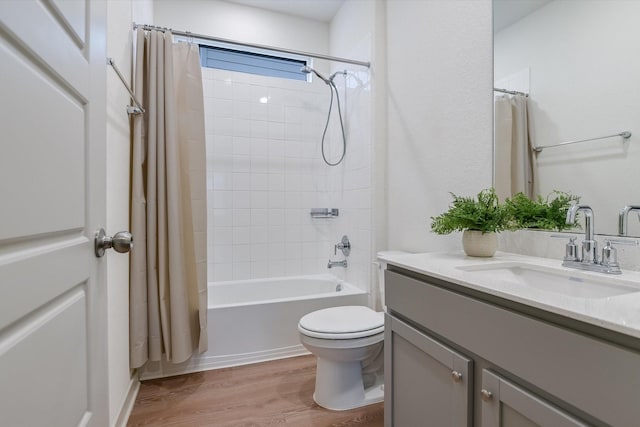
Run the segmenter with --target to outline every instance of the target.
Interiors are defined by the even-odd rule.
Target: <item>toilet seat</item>
[[[333,307],[316,311],[303,316],[300,320],[298,326],[299,332],[306,336],[323,339],[343,340],[367,337],[382,333],[384,330],[384,313],[375,311],[363,306],[344,306],[340,307]]]

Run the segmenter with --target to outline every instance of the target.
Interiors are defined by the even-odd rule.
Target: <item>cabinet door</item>
[[[587,426],[587,425],[568,414],[553,406],[531,393],[488,370],[482,370],[482,388],[480,394],[482,401],[481,409],[482,413],[482,427],[538,427],[566,427]]]
[[[387,314],[385,324],[385,427],[456,426],[472,426],[472,361],[466,358],[439,342]]]

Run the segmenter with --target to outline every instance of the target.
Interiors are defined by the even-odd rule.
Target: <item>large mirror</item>
[[[524,118],[529,142],[533,147],[548,146],[629,132],[633,135],[626,139],[619,136],[545,148],[538,153],[530,151],[533,177],[535,193],[545,196],[555,190],[565,191],[581,197],[581,203],[592,206],[596,234],[618,235],[618,212],[626,205],[640,205],[640,24],[640,0],[494,0],[494,86],[499,89],[527,93],[526,114],[514,113],[513,120]],[[498,186],[505,178],[497,174],[505,160],[505,153],[496,144],[494,185]],[[640,236],[640,217],[633,211],[628,220],[628,235]],[[500,92],[493,93],[502,97],[518,97]],[[496,123],[496,140],[501,125]]]

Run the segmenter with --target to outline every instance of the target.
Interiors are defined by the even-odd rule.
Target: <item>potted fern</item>
[[[511,212],[505,205],[500,203],[493,187],[481,191],[475,198],[455,195],[451,193],[453,200],[449,207],[448,211],[435,217],[431,217],[431,230],[437,234],[449,234],[455,231],[463,231],[463,249],[468,256],[488,257],[493,256],[497,247],[497,232],[518,228],[512,217]]]
[[[539,195],[535,200],[531,200],[524,193],[518,193],[511,198],[505,201],[506,207],[515,222],[517,228],[563,231],[578,226],[577,222],[573,224],[566,224],[566,214],[571,205],[579,202],[580,197],[576,196],[560,191],[555,190],[545,198]]]

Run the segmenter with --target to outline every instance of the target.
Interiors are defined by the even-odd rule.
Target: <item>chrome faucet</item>
[[[347,261],[346,259],[341,261],[332,261],[329,259],[328,263],[327,268],[340,267],[347,268]]]
[[[594,238],[594,224],[593,211],[590,206],[577,204],[572,206],[567,210],[566,224],[575,224],[577,212],[584,211],[585,221],[585,236],[582,245],[582,257],[578,258],[575,246],[575,237],[570,238],[570,242],[567,244],[566,255],[563,261],[562,265],[566,267],[599,272],[611,274],[622,274],[617,262],[616,253],[614,248],[612,248],[611,243],[620,243],[617,241],[609,240],[603,250],[603,255],[602,262],[598,261],[597,242]]]
[[[567,212],[566,221],[567,224],[573,224],[576,220],[576,214],[581,211],[584,211],[585,221],[585,237],[582,243],[582,257],[581,262],[584,264],[593,264],[598,262],[597,249],[597,242],[593,239],[594,233],[593,211],[590,206],[586,205],[575,204],[570,207]]]
[[[629,212],[635,210],[640,212],[640,205],[627,205],[622,209],[620,210],[619,217],[619,236],[627,236],[627,228],[628,216]],[[640,220],[640,215],[639,218]]]

